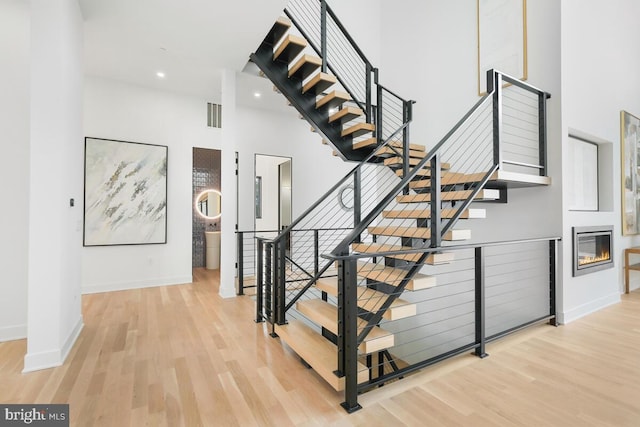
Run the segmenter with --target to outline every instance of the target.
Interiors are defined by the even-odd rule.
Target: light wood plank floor
[[[21,375],[26,344],[24,340],[0,344],[0,403],[70,403],[72,426],[289,426],[365,425],[370,426],[412,425],[422,426],[640,426],[640,292],[623,296],[623,302],[563,327],[539,326],[488,346],[489,357],[483,360],[465,355],[359,397],[364,409],[348,416],[338,405],[343,399],[311,371],[304,368],[293,353],[276,339],[269,338],[265,325],[252,322],[254,304],[249,296],[223,300],[217,296],[217,276],[198,268],[192,284],[83,296],[85,328],[63,367]]]

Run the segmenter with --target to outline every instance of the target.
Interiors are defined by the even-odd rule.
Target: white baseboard
[[[24,368],[22,373],[27,373],[35,371],[57,367],[62,365],[61,354],[60,349],[56,350],[52,350],[38,353],[28,353],[24,358]]]
[[[58,367],[63,364],[81,332],[84,326],[81,315],[76,324],[70,332],[65,341],[62,348],[38,353],[31,353],[24,356],[24,368],[22,373],[27,373],[40,370]]]
[[[572,309],[558,313],[558,321],[562,324],[566,324],[585,316],[600,310],[606,307],[620,302],[620,294],[616,292]]]
[[[27,337],[27,324],[18,325],[6,327],[0,327],[0,342],[4,342],[9,341],[24,339]]]
[[[84,327],[83,318],[84,317],[80,316],[76,324],[72,330],[69,334],[62,347],[61,351],[62,359],[63,364]]]
[[[125,282],[119,282],[90,285],[83,285],[81,290],[82,294],[89,294],[136,289],[183,284],[188,283],[192,283],[193,279],[192,276],[184,276],[180,277],[151,279],[141,281]]]

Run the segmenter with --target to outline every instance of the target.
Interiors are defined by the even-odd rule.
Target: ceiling
[[[222,69],[242,70],[246,64],[250,53],[256,49],[267,32],[287,4],[286,0],[225,1],[218,0],[79,0],[84,19],[85,39],[85,73],[90,75],[110,78],[159,89],[206,97],[214,101],[220,101],[220,78]],[[246,77],[239,76],[238,84],[264,86],[263,79],[251,76]],[[245,92],[238,89],[238,100],[242,103]],[[166,74],[162,80],[155,75],[159,70]],[[251,102],[256,89],[248,89]]]

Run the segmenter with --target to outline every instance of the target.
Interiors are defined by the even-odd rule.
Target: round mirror
[[[214,219],[220,217],[221,213],[221,193],[216,190],[205,190],[196,197],[195,206],[196,210],[204,217],[210,219]]]
[[[345,210],[352,210],[354,206],[354,186],[344,186],[340,191],[338,195],[338,202],[341,207]]]

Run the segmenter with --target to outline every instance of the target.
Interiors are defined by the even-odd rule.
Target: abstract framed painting
[[[84,187],[84,221],[83,242],[84,246],[163,244],[167,243],[167,172],[168,146],[86,137],[85,142]]]
[[[640,233],[639,215],[640,209],[640,172],[639,168],[640,162],[640,118],[637,117],[625,111],[621,111],[620,116],[621,148],[621,163],[622,181],[621,185],[622,191],[621,201],[622,205],[622,229],[623,235],[632,235]]]

